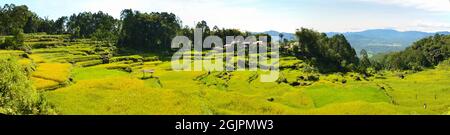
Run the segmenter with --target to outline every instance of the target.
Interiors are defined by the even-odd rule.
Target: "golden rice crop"
[[[29,56],[31,57],[30,58],[36,63],[43,63],[47,62],[47,60],[43,58],[41,54],[33,54]]]
[[[50,102],[54,104],[62,114],[202,114],[204,109],[202,109],[201,100],[195,95],[178,90],[162,89],[154,89],[145,87],[144,81],[136,78],[124,77],[115,77],[115,78],[92,80],[82,80],[71,86],[47,93]]]
[[[61,83],[67,81],[70,75],[71,65],[71,64],[52,63],[42,63],[38,65],[37,69],[32,75],[33,77],[40,78],[44,79],[51,80]]]
[[[54,88],[58,86],[59,84],[58,82],[50,80],[43,79],[41,78],[31,77],[31,79],[33,83],[33,84],[37,90],[47,89],[50,88]]]

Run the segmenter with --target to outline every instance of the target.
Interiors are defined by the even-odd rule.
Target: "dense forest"
[[[316,65],[322,72],[336,72],[340,71],[343,72],[354,71],[358,65],[358,59],[355,51],[348,42],[345,37],[341,34],[336,35],[330,38],[329,39],[325,33],[320,33],[309,29],[301,28],[301,30],[297,30],[296,34],[299,40],[299,44],[294,51],[295,56],[309,61],[312,65]]]
[[[383,66],[381,68],[392,70],[413,70],[418,71],[438,65],[441,62],[449,58],[450,56],[450,36],[441,35],[437,34],[434,36],[428,37],[420,40],[416,42],[405,50],[400,52],[396,52],[382,55],[377,58],[375,62],[382,63],[377,65]]]

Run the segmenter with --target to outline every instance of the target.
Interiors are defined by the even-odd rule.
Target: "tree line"
[[[88,12],[84,12],[72,15],[68,17],[64,16],[54,20],[40,17],[29,10],[26,5],[17,6],[13,4],[5,4],[0,10],[0,35],[14,35],[4,39],[3,43],[0,43],[0,48],[13,49],[21,49],[26,50],[31,47],[23,46],[24,37],[23,33],[29,33],[44,32],[50,34],[70,34],[72,38],[92,38],[96,40],[111,42],[121,50],[144,51],[162,54],[169,54],[174,51],[170,48],[172,38],[178,35],[184,35],[189,37],[193,42],[194,34],[194,28],[203,28],[203,37],[214,35],[219,37],[226,41],[226,36],[267,36],[270,43],[272,38],[266,34],[257,34],[236,29],[219,28],[218,26],[210,27],[206,21],[200,21],[194,27],[184,26],[181,20],[174,13],[158,12],[144,13],[130,9],[126,9],[121,12],[120,19],[116,19],[110,15],[101,11],[96,13]],[[418,70],[436,65],[449,57],[449,36],[437,35],[423,39],[415,43],[404,51],[382,55],[373,59],[369,59],[366,51],[362,50],[359,58],[343,34],[339,34],[329,37],[325,34],[310,29],[302,28],[296,31],[298,45],[295,45],[290,49],[283,51],[283,54],[290,54],[306,61],[318,68],[322,72],[345,72],[354,71],[366,73],[370,70],[379,70],[383,69],[394,70]]]
[[[63,34],[65,31],[65,24],[67,20],[67,17],[61,17],[56,20],[52,20],[45,17],[45,18],[40,17],[35,13],[29,10],[27,6],[23,5],[19,6],[12,4],[5,4],[2,8],[0,5],[0,35],[11,35],[18,31],[22,31],[26,33],[30,33],[43,32],[51,34]]]
[[[91,38],[102,41],[107,41],[116,44],[121,50],[146,50],[156,52],[163,52],[167,53],[171,51],[170,47],[171,39],[178,35],[185,35],[193,39],[194,28],[183,25],[181,20],[174,13],[158,12],[144,13],[128,9],[122,10],[120,19],[116,19],[110,15],[101,11],[96,13],[86,12],[61,17],[55,20],[40,17],[36,14],[28,9],[26,5],[17,6],[13,4],[5,4],[0,10],[0,35],[21,35],[21,33],[37,33],[41,32],[49,34],[70,34],[72,39],[81,38]],[[204,28],[204,37],[211,35],[215,35],[220,37],[225,41],[225,36],[245,36],[256,35],[248,32],[243,32],[237,29],[226,29],[215,26],[211,29],[204,20],[195,25],[195,28]],[[18,49],[21,47],[10,47],[13,46],[21,46],[20,41],[13,44],[3,44],[3,48]],[[16,39],[10,38],[10,42]]]
[[[292,54],[301,59],[305,60],[319,69],[320,72],[328,73],[329,72],[342,72],[357,71],[359,64],[359,60],[354,49],[352,48],[350,44],[346,39],[344,35],[340,34],[335,35],[330,38],[324,33],[320,33],[311,29],[301,28],[296,31],[296,35],[298,39],[298,45],[294,46]]]
[[[411,70],[418,71],[438,65],[441,62],[449,58],[450,56],[450,35],[446,35],[436,34],[436,35],[422,39],[416,42],[411,46],[400,52],[395,52],[386,54],[382,54],[374,58],[374,62],[376,67],[381,69],[394,70]]]
[[[248,32],[244,32],[238,29],[234,29],[220,28],[218,26],[214,26],[212,29],[208,26],[207,22],[203,20],[199,22],[193,27],[183,26],[182,22],[175,14],[171,13],[161,12],[142,13],[138,11],[134,11],[130,9],[122,10],[121,19],[122,25],[120,33],[118,42],[118,46],[122,48],[126,48],[136,50],[149,50],[155,52],[159,52],[165,54],[169,54],[175,51],[170,48],[171,41],[175,36],[180,35],[186,36],[192,41],[194,41],[194,32],[195,28],[201,28],[203,31],[203,40],[208,36],[216,36],[221,37],[222,41],[226,41],[226,36],[241,36],[245,37],[250,36],[269,36],[268,43],[271,40],[269,35],[265,34],[255,34]]]
[[[302,28],[297,30],[296,34],[299,44],[294,46],[287,54],[292,54],[299,58],[304,60],[317,68],[321,72],[325,73],[332,72],[347,72],[352,71],[361,73],[367,75],[371,75],[381,70],[407,70],[420,71],[427,68],[432,68],[450,57],[450,35],[444,35],[438,34],[420,40],[414,43],[403,51],[384,54],[379,54],[371,58],[369,56],[366,50],[362,49],[360,53],[359,57],[346,39],[344,35],[338,34],[332,37],[327,37],[326,33],[320,33],[310,29]]]

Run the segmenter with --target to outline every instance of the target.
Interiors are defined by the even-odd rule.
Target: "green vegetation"
[[[180,114],[199,114],[212,115],[233,114],[448,114],[450,110],[450,82],[449,37],[439,35],[421,40],[403,52],[394,53],[378,59],[379,55],[371,60],[364,49],[359,59],[354,50],[343,35],[328,36],[313,30],[303,28],[297,31],[296,35],[299,41],[281,41],[285,48],[282,49],[280,61],[280,78],[275,82],[260,82],[262,71],[193,71],[185,72],[172,70],[171,62],[168,58],[173,51],[169,48],[171,40],[175,35],[187,35],[192,39],[194,28],[181,27],[181,21],[172,13],[143,13],[131,10],[122,10],[122,18],[117,20],[102,12],[95,13],[85,12],[67,18],[63,17],[55,21],[40,18],[23,6],[7,5],[0,10],[0,32],[2,41],[0,53],[0,113],[5,114]],[[196,27],[203,28],[206,35],[215,35],[223,39],[227,36],[249,36],[254,34],[234,29],[220,29],[215,25],[211,30],[205,21],[201,21]],[[248,59],[234,55],[233,59],[249,63]],[[15,13],[19,11],[27,16],[15,17]],[[207,54],[188,50],[186,53]],[[191,59],[196,62],[212,58],[206,57],[201,60]],[[142,71],[151,69],[155,73],[147,73]],[[192,65],[187,63],[182,68]]]
[[[24,44],[24,34],[21,30],[17,30],[16,32],[15,30],[12,37],[5,37],[5,40],[2,44],[0,41],[0,49],[8,49],[25,50],[29,50],[29,47]]]
[[[27,75],[30,70],[24,70],[30,67],[24,67],[20,65],[14,57],[0,56],[0,96],[0,113],[3,114],[50,114],[54,113],[50,106],[47,103],[46,99],[42,96],[33,88],[31,83]],[[28,64],[23,66],[29,66]]]
[[[319,68],[319,71],[325,73],[341,71],[342,72],[354,71],[358,63],[358,59],[355,51],[350,45],[346,39],[343,34],[338,34],[330,38],[329,39],[325,33],[320,33],[309,29],[301,28],[301,30],[297,30],[296,34],[300,43],[294,51],[294,55],[302,59],[306,60],[311,64]]]
[[[379,59],[380,63],[387,69],[400,70],[412,70],[419,71],[431,67],[438,65],[441,62],[449,58],[450,56],[450,36],[446,36],[437,34],[434,36],[428,37],[420,40],[416,42],[405,50],[401,52],[397,52],[389,54]]]
[[[53,105],[58,114],[447,114],[449,110],[448,94],[450,79],[450,63],[446,60],[434,69],[426,69],[420,73],[409,72],[379,71],[370,76],[366,76],[355,72],[323,74],[316,70],[308,63],[295,57],[282,57],[280,62],[281,76],[279,81],[271,83],[263,83],[259,81],[261,72],[242,71],[228,72],[184,72],[172,71],[170,61],[159,61],[156,55],[130,55],[112,56],[107,63],[103,63],[101,55],[107,48],[99,49],[95,46],[101,44],[85,39],[74,42],[64,42],[70,36],[38,35],[26,35],[26,41],[42,38],[49,41],[35,41],[41,43],[50,42],[65,43],[69,45],[47,48],[33,49],[28,58],[22,57],[23,51],[1,50],[0,54],[20,57],[20,63],[34,64],[36,67],[30,75],[34,87],[44,94],[49,103]],[[155,74],[143,76],[142,69],[155,69]],[[404,75],[404,79],[398,78],[400,73]],[[95,63],[88,66],[84,63]]]
[[[62,17],[54,21],[47,18],[42,18],[37,15],[31,11],[29,11],[28,7],[24,5],[18,6],[11,4],[6,4],[2,7],[0,7],[0,35],[9,35],[14,33],[14,31],[21,30],[27,33],[36,33],[43,32],[51,34],[63,34],[65,30],[64,29],[64,23],[67,17]]]
[[[120,34],[119,46],[134,49],[148,50],[155,51],[167,51],[171,49],[170,46],[172,39],[180,28],[180,22],[174,14],[170,13],[159,13],[155,12],[151,13],[142,13],[128,9],[129,10],[123,10],[121,15],[123,20],[122,30]]]
[[[116,39],[116,34],[117,36],[119,22],[116,19],[109,15],[100,11],[101,12],[95,13],[87,12],[79,13],[78,15],[74,14],[73,15],[69,17],[67,24],[67,32],[71,34],[73,39],[74,38],[81,38],[85,37],[88,38],[92,37],[98,40],[107,41]]]

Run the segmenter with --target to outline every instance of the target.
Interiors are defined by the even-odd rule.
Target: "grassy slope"
[[[431,69],[410,75],[403,79],[399,79],[392,77],[386,80],[377,82],[388,84],[392,89],[388,91],[389,93],[400,106],[410,107],[420,109],[424,109],[425,104],[427,109],[438,113],[445,114],[450,108],[450,69],[449,71],[450,64],[442,64],[435,69]]]
[[[206,86],[194,80],[202,72],[185,72],[165,71],[162,65],[153,67],[157,72],[154,76],[159,77],[159,81],[154,79],[146,80],[140,80],[141,74],[138,70],[130,74],[121,71],[98,68],[88,68],[80,70],[74,69],[74,76],[76,83],[71,86],[48,93],[49,100],[58,107],[62,114],[439,114],[447,109],[441,107],[448,106],[447,98],[441,98],[429,103],[431,110],[422,109],[420,104],[405,104],[400,100],[410,100],[409,93],[394,93],[398,91],[409,91],[412,87],[396,88],[397,85],[411,86],[414,82],[403,80],[403,84],[396,83],[397,78],[391,77],[388,81],[377,80],[381,82],[397,84],[393,86],[394,92],[389,93],[400,105],[391,104],[390,98],[381,90],[377,86],[375,82],[350,82],[346,84],[337,84],[324,81],[307,87],[294,87],[284,84],[253,82],[249,83],[245,81],[252,73],[248,72],[234,72],[232,78],[228,83],[229,87],[225,88],[213,86]],[[445,87],[445,84],[429,84],[432,86]],[[425,75],[420,73],[409,76],[411,77]],[[274,98],[274,102],[267,102],[268,98]],[[448,96],[448,93],[440,93],[439,96]],[[433,109],[439,105],[440,110]]]
[[[61,114],[448,114],[450,105],[450,71],[447,66],[407,75],[405,80],[400,79],[393,73],[386,73],[385,79],[374,79],[370,81],[356,81],[347,76],[331,75],[320,75],[320,80],[309,86],[300,86],[296,87],[283,83],[263,83],[258,81],[257,73],[248,71],[232,72],[227,80],[211,76],[198,80],[199,76],[206,74],[206,72],[181,72],[171,71],[170,62],[147,62],[119,61],[109,64],[98,63],[98,54],[92,53],[93,48],[90,41],[68,42],[69,46],[43,49],[34,49],[31,58],[38,67],[34,75],[40,78],[34,77],[35,86],[42,89],[53,86],[59,86],[63,87],[50,91],[45,91],[45,95]],[[300,70],[283,71],[288,81],[295,81],[299,75],[308,74]],[[142,80],[141,69],[156,69],[155,78]],[[301,61],[287,57],[280,64],[285,65],[306,66]],[[23,53],[19,51],[10,51],[0,50],[0,54],[10,54],[17,55]],[[52,37],[47,36],[52,43],[61,40],[61,36]],[[130,66],[134,72],[128,73],[120,69]],[[67,85],[61,86],[70,77],[74,80]],[[38,44],[40,40],[33,38],[33,44]],[[338,83],[346,78],[346,84]],[[424,104],[428,105],[426,110]],[[382,85],[385,89],[380,88]]]

